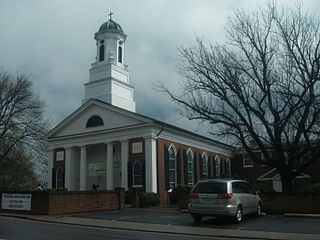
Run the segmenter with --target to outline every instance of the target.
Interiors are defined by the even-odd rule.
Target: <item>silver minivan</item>
[[[203,216],[226,216],[233,217],[236,222],[241,222],[243,215],[254,213],[260,216],[261,214],[261,199],[254,189],[247,181],[243,180],[219,179],[209,179],[198,182],[192,190],[190,194],[189,210],[194,219],[195,222],[200,222]]]

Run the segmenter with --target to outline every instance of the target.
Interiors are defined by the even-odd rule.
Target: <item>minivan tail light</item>
[[[192,200],[193,199],[199,198],[198,193],[192,192],[191,192],[189,196]]]
[[[231,199],[233,197],[233,193],[221,193],[219,194],[218,194],[217,198],[220,199]]]

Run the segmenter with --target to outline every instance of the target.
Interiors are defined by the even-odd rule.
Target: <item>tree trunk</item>
[[[284,168],[285,169],[279,169],[280,177],[281,177],[282,187],[282,191],[285,192],[293,192],[294,188],[293,187],[294,178],[293,176],[288,169]]]

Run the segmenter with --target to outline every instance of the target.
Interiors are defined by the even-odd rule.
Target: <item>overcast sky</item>
[[[177,47],[192,44],[197,36],[207,41],[217,41],[223,43],[225,34],[224,28],[228,17],[233,15],[234,9],[240,8],[247,9],[253,9],[265,4],[265,0],[113,0],[0,0],[0,67],[4,70],[14,74],[18,72],[26,74],[33,80],[35,89],[46,102],[49,116],[56,125],[81,105],[84,94],[84,83],[88,82],[90,64],[94,62],[96,47],[93,37],[101,25],[108,20],[108,12],[113,11],[113,20],[120,24],[127,35],[126,48],[126,62],[129,66],[131,84],[135,86],[135,93],[134,98],[137,105],[137,112],[178,126],[183,126],[192,131],[201,131],[196,123],[181,119],[176,111],[176,106],[164,95],[153,90],[153,86],[158,80],[166,82],[172,89],[177,89],[181,78],[176,71],[176,66],[179,61]],[[302,0],[305,10],[320,10],[320,0]],[[281,0],[280,4],[294,4],[293,0]]]

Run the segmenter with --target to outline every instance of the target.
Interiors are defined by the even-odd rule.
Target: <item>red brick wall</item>
[[[71,213],[90,212],[95,211],[110,210],[119,209],[124,206],[120,202],[122,193],[119,193],[119,191],[99,191],[95,192],[76,192],[54,193],[54,192],[49,194],[49,205],[48,214],[51,215]]]
[[[44,191],[30,192],[20,192],[23,193],[32,193],[31,206],[31,211],[23,211],[1,210],[1,212],[13,212],[17,213],[38,214],[45,214],[54,215],[63,214],[78,213],[95,211],[99,211],[121,209],[125,208],[124,199],[125,201],[124,191],[114,191],[100,191],[94,192],[90,191],[80,192],[48,192]]]
[[[260,194],[262,201],[262,209],[264,212],[276,214],[293,213],[320,214],[320,193],[263,193]]]
[[[208,161],[211,157],[219,156],[219,157],[223,163],[223,159],[229,158],[227,156],[221,155],[214,152],[209,152],[202,149],[199,149],[175,142],[170,141],[163,139],[158,139],[158,145],[157,143],[158,151],[157,159],[158,169],[158,188],[160,195],[160,204],[162,205],[166,205],[168,200],[167,197],[167,192],[165,188],[165,163],[164,146],[168,147],[172,144],[174,144],[175,148],[179,151],[180,151],[180,157],[181,159],[180,164],[180,168],[181,184],[185,184],[184,174],[183,151],[183,150],[187,151],[190,147],[195,157],[199,154],[202,155],[205,151],[208,157]],[[197,165],[196,164],[197,176],[197,180],[200,180],[200,168],[199,161],[196,161]],[[215,165],[213,160],[211,166],[211,176],[215,176],[215,170],[214,172]],[[224,166],[224,162],[223,165],[221,166]]]

